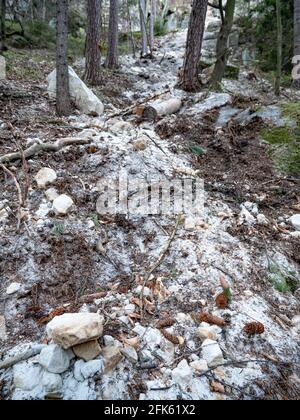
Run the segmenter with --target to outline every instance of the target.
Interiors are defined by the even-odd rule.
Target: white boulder
[[[98,116],[102,114],[104,110],[104,106],[100,100],[85,84],[78,76],[73,69],[69,66],[69,76],[70,94],[72,99],[75,103],[79,110],[85,114],[91,115],[90,114]],[[51,99],[56,99],[56,69],[48,77],[48,94]]]
[[[92,313],[76,313],[74,314],[66,314],[54,318],[47,326],[47,334],[50,340],[51,339],[57,344],[61,346],[65,349],[68,349],[77,345],[93,340],[95,340],[101,337],[103,333],[103,324],[104,320],[103,317],[98,314]]]
[[[44,372],[42,378],[42,383],[44,387],[45,392],[47,393],[51,393],[60,392],[63,384],[61,376],[59,374],[55,374],[47,372]]]
[[[290,221],[294,228],[298,231],[300,231],[300,214],[297,214],[293,216],[290,219]]]
[[[56,214],[59,215],[65,215],[70,211],[74,204],[73,200],[67,195],[65,194],[63,194],[59,196],[53,201],[53,208]]]
[[[39,361],[40,365],[44,367],[48,372],[56,374],[60,374],[65,372],[69,368],[70,360],[67,352],[63,350],[60,346],[54,344],[48,346],[43,349],[39,357]]]

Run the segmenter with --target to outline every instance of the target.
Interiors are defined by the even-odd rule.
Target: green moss
[[[269,278],[273,284],[276,290],[282,293],[295,293],[297,289],[298,285],[293,273],[291,271],[287,270],[283,270],[276,264],[272,264],[270,267]]]
[[[240,71],[239,67],[231,65],[227,65],[225,71],[224,77],[228,79],[234,80],[238,80]]]

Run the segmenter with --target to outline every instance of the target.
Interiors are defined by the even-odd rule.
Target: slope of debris
[[[0,369],[0,394],[2,399],[148,399],[159,400],[184,399],[297,399],[299,395],[299,255],[294,249],[299,240],[299,222],[294,218],[299,209],[299,184],[291,181],[293,192],[288,203],[283,203],[268,213],[258,182],[252,195],[251,178],[242,183],[242,195],[229,195],[222,188],[226,183],[226,175],[242,165],[241,161],[234,162],[222,179],[213,178],[219,169],[213,161],[225,153],[243,155],[246,149],[237,151],[227,130],[234,117],[243,136],[250,136],[252,129],[246,107],[236,103],[235,92],[213,93],[187,95],[174,88],[184,52],[185,33],[168,36],[154,60],[138,61],[125,57],[120,71],[135,81],[125,93],[131,109],[120,110],[107,104],[105,115],[95,118],[75,115],[65,121],[68,136],[87,139],[88,144],[68,147],[57,153],[43,153],[11,168],[16,175],[23,192],[27,190],[26,203],[18,222],[19,206],[14,180],[7,174],[1,178],[0,222],[0,274],[1,278],[0,323],[1,356]],[[197,181],[204,177],[206,190],[204,211],[198,215],[168,215],[98,214],[96,205],[104,183],[118,181],[119,172],[124,169],[135,183],[128,195],[134,198],[136,186],[144,182],[189,179]],[[85,337],[63,349],[48,327],[59,316],[66,333],[69,327],[63,317],[80,312],[82,319],[98,319],[99,331],[95,333],[83,327]],[[179,115],[169,116],[159,121],[144,121],[131,112],[144,101],[161,101],[175,96],[182,99],[183,105]],[[38,141],[50,141],[67,134],[58,131],[37,139],[41,133],[37,126],[28,138],[20,138],[23,148]],[[262,100],[270,113],[255,117],[267,124],[278,124],[278,113]],[[196,157],[188,147],[196,140],[208,150]],[[252,91],[263,97],[263,92],[257,84],[249,82]],[[234,83],[237,91],[246,82],[243,77]],[[290,285],[291,290],[279,291],[278,283]],[[4,119],[1,126],[3,131],[12,130]],[[225,152],[214,145],[224,141]],[[263,147],[258,139],[256,147]],[[1,147],[1,154],[8,152]],[[267,150],[261,149],[267,158]]]

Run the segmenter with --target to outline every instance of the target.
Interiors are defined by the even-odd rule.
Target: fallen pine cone
[[[173,319],[169,318],[168,318],[166,319],[165,319],[158,321],[157,325],[156,323],[156,328],[158,329],[162,329],[167,328],[173,326],[175,321]]]
[[[196,318],[198,318],[200,322],[204,322],[209,324],[212,325],[216,325],[220,327],[224,327],[227,325],[225,321],[221,318],[211,315],[207,313],[202,313]]]
[[[229,304],[229,300],[226,294],[224,292],[220,294],[219,294],[216,299],[216,304],[219,309],[224,309],[228,308]]]
[[[259,322],[251,322],[244,327],[244,332],[250,336],[259,335],[263,334],[265,332],[265,328],[263,324]]]
[[[44,325],[53,320],[56,316],[60,316],[66,313],[66,309],[61,307],[60,307],[51,311],[48,316],[44,317],[40,319],[39,318],[38,324],[40,325]]]
[[[184,340],[183,337],[175,336],[174,334],[168,333],[166,330],[162,329],[161,332],[167,340],[171,342],[175,345],[180,345],[184,344]]]

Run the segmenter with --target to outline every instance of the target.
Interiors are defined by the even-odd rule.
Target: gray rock
[[[172,377],[173,381],[179,385],[179,386],[184,388],[185,387],[191,383],[193,376],[193,371],[186,360],[184,358],[172,372]]]
[[[7,295],[11,295],[17,293],[20,289],[21,288],[21,284],[19,283],[11,283],[7,289],[6,292]]]
[[[136,351],[133,347],[128,347],[130,346],[121,349],[121,353],[130,361],[133,363],[137,363],[138,361],[138,355]]]
[[[6,78],[6,60],[4,56],[0,55],[0,80],[5,80]]]
[[[294,228],[298,231],[300,231],[300,214],[297,214],[293,216],[290,219],[290,221]]]
[[[42,378],[42,383],[44,387],[46,393],[53,393],[60,392],[63,384],[61,376],[59,374],[55,374],[47,372],[44,372]]]
[[[232,99],[230,95],[229,94],[217,93],[212,93],[208,98],[201,102],[200,102],[194,106],[190,111],[194,114],[202,114],[207,112],[216,108],[220,108],[231,103]]]
[[[42,351],[39,358],[39,362],[47,371],[51,373],[58,374],[64,373],[68,369],[70,365],[70,361],[68,353],[56,344],[48,346],[44,349]]]
[[[35,180],[39,188],[43,188],[47,186],[46,185],[50,184],[56,181],[57,179],[57,175],[55,171],[53,169],[49,168],[42,168],[37,174],[35,177]]]
[[[94,361],[90,361],[81,366],[81,373],[85,380],[86,379],[90,378],[98,374],[102,374],[104,371],[104,361],[102,360],[92,360]]]
[[[28,362],[24,362],[18,364],[13,367],[13,375],[14,379],[13,382],[15,387],[20,389],[24,391],[31,391],[36,387],[40,386],[42,378],[42,368],[38,365],[33,365]]]
[[[209,367],[213,367],[223,363],[224,362],[223,355],[222,351],[217,342],[212,340],[206,339],[202,345],[202,355],[204,360],[206,360]]]
[[[0,341],[6,341],[7,339],[7,338],[6,321],[4,316],[0,316]]]

